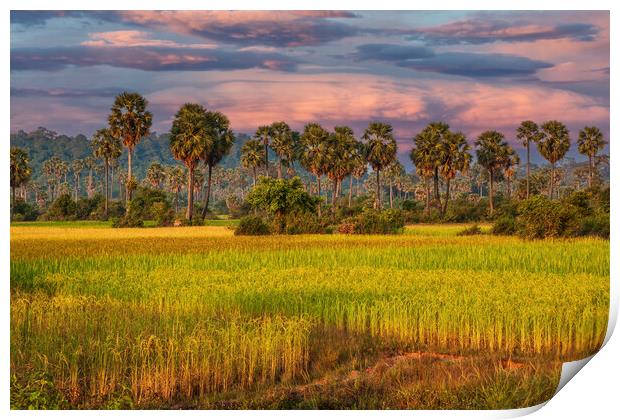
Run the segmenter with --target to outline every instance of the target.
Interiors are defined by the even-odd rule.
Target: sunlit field
[[[18,224],[11,227],[11,399],[13,407],[142,408],[513,408],[534,405],[551,398],[559,380],[561,362],[579,359],[596,352],[606,332],[609,294],[609,241],[596,239],[530,241],[489,235],[457,236],[463,225],[419,225],[407,228],[404,235],[367,236],[323,235],[236,237],[228,226],[126,229],[108,229],[106,224]]]

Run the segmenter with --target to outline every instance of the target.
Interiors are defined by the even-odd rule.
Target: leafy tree
[[[392,132],[393,130],[390,124],[378,122],[374,122],[369,124],[362,137],[365,141],[365,156],[367,161],[373,168],[376,173],[377,190],[376,205],[377,210],[381,208],[381,196],[380,171],[396,160],[397,145]]]
[[[607,142],[603,139],[603,135],[600,130],[600,129],[594,126],[587,126],[580,130],[578,140],[578,152],[588,157],[588,166],[589,172],[588,183],[588,187],[592,188],[593,184],[594,170],[594,161],[598,152]]]
[[[438,146],[438,152],[439,172],[446,182],[446,186],[445,201],[441,211],[442,217],[446,214],[450,197],[450,181],[455,178],[458,172],[465,172],[468,170],[472,157],[468,151],[469,147],[465,135],[459,132],[455,133],[448,131],[443,137]]]
[[[188,170],[187,187],[188,201],[187,205],[186,218],[191,221],[193,217],[194,172],[199,160],[212,140],[208,132],[206,113],[205,109],[201,105],[192,103],[186,103],[177,112],[173,121],[170,133],[170,148],[172,153],[175,158],[182,161]]]
[[[252,207],[262,209],[275,217],[276,225],[280,233],[285,229],[285,222],[287,214],[292,212],[309,213],[314,213],[319,199],[311,196],[306,192],[302,183],[298,176],[291,179],[274,179],[267,177],[261,177],[258,184],[250,193],[247,198],[248,202]]]
[[[208,210],[211,191],[212,173],[213,167],[219,163],[230,151],[235,140],[234,134],[231,128],[229,119],[223,114],[219,112],[206,112],[207,127],[210,141],[208,141],[201,157],[207,165],[208,171],[207,189],[204,206],[202,210],[202,219],[206,217]]]
[[[556,163],[564,157],[570,148],[570,142],[569,131],[563,123],[555,120],[545,122],[541,127],[542,129],[542,134],[541,139],[538,143],[538,149],[540,153],[546,160],[550,162],[552,169],[549,188],[549,198],[552,199],[554,195],[554,191]]]
[[[522,122],[521,124],[517,129],[517,133],[516,137],[521,141],[524,147],[526,147],[527,164],[526,169],[526,198],[529,198],[530,192],[530,143],[538,143],[542,138],[542,134],[539,129],[538,125],[535,122],[527,120]]]
[[[269,176],[268,167],[268,149],[270,140],[272,137],[272,133],[271,126],[260,126],[255,133],[254,138],[262,142],[264,149],[264,154],[265,158],[264,162],[265,166],[265,176]]]
[[[271,147],[278,157],[278,178],[282,178],[283,174],[283,164],[290,168],[297,154],[297,147],[293,133],[288,124],[283,121],[275,122],[271,125],[270,129],[272,137]]]
[[[257,182],[257,168],[264,163],[266,157],[260,141],[255,139],[247,141],[241,149],[241,162],[244,167],[252,170],[253,176],[253,186],[256,186]]]
[[[304,130],[300,137],[300,141],[302,145],[301,162],[305,169],[317,177],[318,196],[321,197],[321,177],[327,173],[329,162],[328,163],[329,147],[329,132],[323,128],[319,123],[309,123],[304,128]],[[318,203],[318,214],[321,218],[320,200]]]
[[[103,160],[104,162],[104,187],[105,191],[104,195],[105,199],[104,210],[104,218],[108,218],[109,198],[109,164],[110,160],[120,157],[122,150],[120,139],[113,136],[110,130],[106,128],[102,128],[95,133],[92,139],[91,146],[93,151],[93,155]]]
[[[128,169],[126,187],[126,197],[129,202],[132,196],[132,191],[135,187],[135,183],[132,172],[132,154],[137,144],[146,136],[150,135],[150,128],[152,124],[152,113],[146,109],[148,105],[148,101],[138,93],[123,92],[116,97],[109,116],[108,121],[112,135],[117,138],[121,139],[128,152]]]
[[[13,218],[13,214],[16,201],[16,193],[15,195],[16,188],[20,187],[29,181],[32,175],[32,171],[28,154],[23,150],[16,147],[12,147],[10,153],[10,184],[12,196],[11,215],[11,221]]]
[[[493,204],[494,192],[494,181],[503,168],[506,166],[506,161],[511,149],[504,139],[504,135],[497,131],[492,130],[481,133],[475,143],[477,147],[476,153],[478,163],[487,170],[489,183],[489,213],[493,216],[494,208]]]

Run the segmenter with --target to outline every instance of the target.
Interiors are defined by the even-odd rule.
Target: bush
[[[473,225],[473,226],[466,228],[463,230],[457,233],[457,236],[467,236],[478,235],[482,234],[482,232],[481,228],[477,225]]]
[[[372,210],[369,209],[356,216],[343,220],[338,227],[338,232],[352,234],[391,234],[400,233],[404,227],[405,222],[403,212],[399,210],[390,209],[382,211]]]
[[[497,218],[494,223],[492,229],[492,233],[495,235],[512,235],[516,233],[517,229],[516,225],[516,221],[514,217],[509,215],[505,215]]]
[[[269,235],[270,231],[269,225],[259,216],[253,216],[252,215],[241,218],[238,226],[235,230],[235,235],[239,236],[243,235],[248,236]]]
[[[448,222],[461,223],[483,220],[487,210],[487,204],[481,200],[472,200],[466,197],[463,197],[450,201],[444,220]]]
[[[610,235],[610,217],[609,213],[600,213],[584,218],[579,226],[578,235],[585,236],[598,236],[604,238],[609,239]]]
[[[164,202],[159,202],[153,203],[151,210],[152,212],[157,226],[172,226],[175,218],[175,214],[173,210],[167,202],[163,201]]]
[[[571,204],[556,201],[552,201],[542,195],[537,195],[524,201],[518,206],[517,229],[519,234],[523,237],[532,239],[539,238],[545,238],[577,235],[579,230],[579,221],[581,217],[578,208]]]
[[[47,218],[50,220],[75,220],[76,218],[77,207],[76,202],[72,200],[71,196],[68,194],[63,194],[54,201],[50,207],[47,213]]]
[[[35,207],[28,203],[22,200],[17,200],[14,204],[13,213],[13,221],[34,221],[38,219],[39,214]]]
[[[113,220],[113,227],[117,228],[144,227],[144,220],[141,215],[142,213],[142,208],[135,206],[133,200],[128,203],[128,210],[125,215],[117,219]]]
[[[311,234],[332,233],[334,229],[330,229],[330,221],[326,218],[320,218],[316,215],[311,213],[300,213],[296,212],[287,216],[285,220],[285,233],[290,235],[301,234]]]
[[[102,219],[104,215],[105,200],[103,196],[98,193],[91,198],[82,197],[77,200],[76,205],[76,218],[80,220],[97,219]]]

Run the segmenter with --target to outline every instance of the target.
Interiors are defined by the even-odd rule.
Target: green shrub
[[[457,236],[470,236],[483,234],[481,228],[477,225],[473,225],[469,227],[464,229],[457,233]]]
[[[241,218],[239,224],[235,230],[235,235],[239,236],[243,235],[246,236],[268,235],[270,232],[269,226],[261,217],[257,216],[249,215]]]
[[[495,235],[511,235],[515,234],[517,230],[516,221],[514,217],[507,215],[503,215],[505,216],[498,217],[495,221],[492,227],[492,233]]]
[[[119,228],[144,227],[144,220],[142,217],[142,209],[139,205],[135,205],[133,200],[128,203],[128,210],[125,215],[117,219],[114,219],[113,222],[112,227]]]
[[[50,220],[75,220],[76,218],[77,207],[76,202],[72,200],[71,196],[68,194],[63,194],[54,201],[47,212],[47,218]]]
[[[521,202],[518,207],[517,228],[519,235],[529,239],[568,236],[574,236],[578,233],[579,227],[580,214],[578,208],[570,204],[551,200],[541,195],[537,195]]]
[[[315,214],[304,212],[302,213],[296,212],[286,216],[285,221],[285,233],[290,235],[301,234],[313,234],[328,233],[329,221],[327,218],[320,218]]]
[[[17,199],[14,205],[13,214],[13,221],[36,221],[39,214],[35,207],[30,204],[23,201],[23,200]]]
[[[338,229],[339,233],[366,234],[391,234],[400,233],[404,227],[405,221],[403,211],[391,209],[380,211],[368,209],[356,216],[345,219],[339,224]]]
[[[487,210],[487,204],[481,200],[472,200],[466,197],[462,197],[455,200],[450,201],[443,221],[461,223],[476,221],[479,221],[483,219]]]
[[[79,198],[76,203],[76,218],[80,220],[97,219],[102,219],[104,215],[105,199],[101,194],[95,194],[92,198],[82,197]]]
[[[585,218],[581,221],[578,232],[579,236],[598,236],[604,238],[609,239],[610,235],[610,217],[609,213],[599,213]]]
[[[155,222],[157,226],[172,226],[174,222],[175,218],[175,214],[173,210],[167,202],[164,201],[160,202],[153,203],[151,210],[154,217]]]

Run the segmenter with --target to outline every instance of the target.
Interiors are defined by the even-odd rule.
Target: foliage
[[[47,218],[50,220],[75,220],[77,216],[77,207],[76,203],[69,194],[63,194],[54,201],[50,207],[47,212]]]
[[[117,219],[112,219],[113,222],[112,227],[117,228],[125,228],[144,227],[144,220],[142,216],[143,210],[139,205],[134,205],[133,201],[129,201],[126,213]]]
[[[267,235],[271,233],[270,228],[268,224],[259,216],[254,215],[250,215],[241,218],[239,224],[235,230],[235,235],[240,236],[252,236]]]
[[[493,224],[492,231],[493,235],[511,235],[515,234],[517,230],[515,217],[510,215],[503,215],[496,218]]]
[[[78,220],[99,219],[103,219],[104,215],[104,211],[103,207],[104,203],[104,197],[99,194],[95,194],[92,198],[82,197],[79,198],[76,203],[76,217]]]
[[[30,374],[25,378],[18,379],[15,374],[11,374],[10,385],[11,389],[10,396],[10,406],[11,410],[51,410],[64,409],[68,408],[68,402],[62,393],[56,388],[50,375],[43,372],[35,372]]]
[[[381,210],[367,209],[358,215],[350,218],[344,219],[338,227],[338,233],[355,234],[392,234],[401,233],[404,227],[405,221],[403,211],[391,209]]]
[[[572,236],[576,234],[578,227],[578,223],[579,213],[577,208],[569,204],[562,204],[556,201],[553,201],[541,195],[537,195],[523,201],[519,204],[517,220],[518,231],[521,236],[530,239],[536,239],[566,236]]]
[[[172,226],[174,222],[175,218],[175,214],[169,203],[166,201],[155,201],[151,206],[151,212],[157,226]]]
[[[480,235],[482,234],[482,230],[479,226],[475,224],[458,232],[456,236],[465,236]]]
[[[481,200],[473,200],[468,197],[460,197],[453,200],[450,206],[447,210],[443,220],[447,222],[460,223],[484,220],[486,211],[486,204]]]
[[[18,199],[14,204],[13,211],[13,221],[33,221],[38,219],[39,213],[35,207],[28,203]]]

